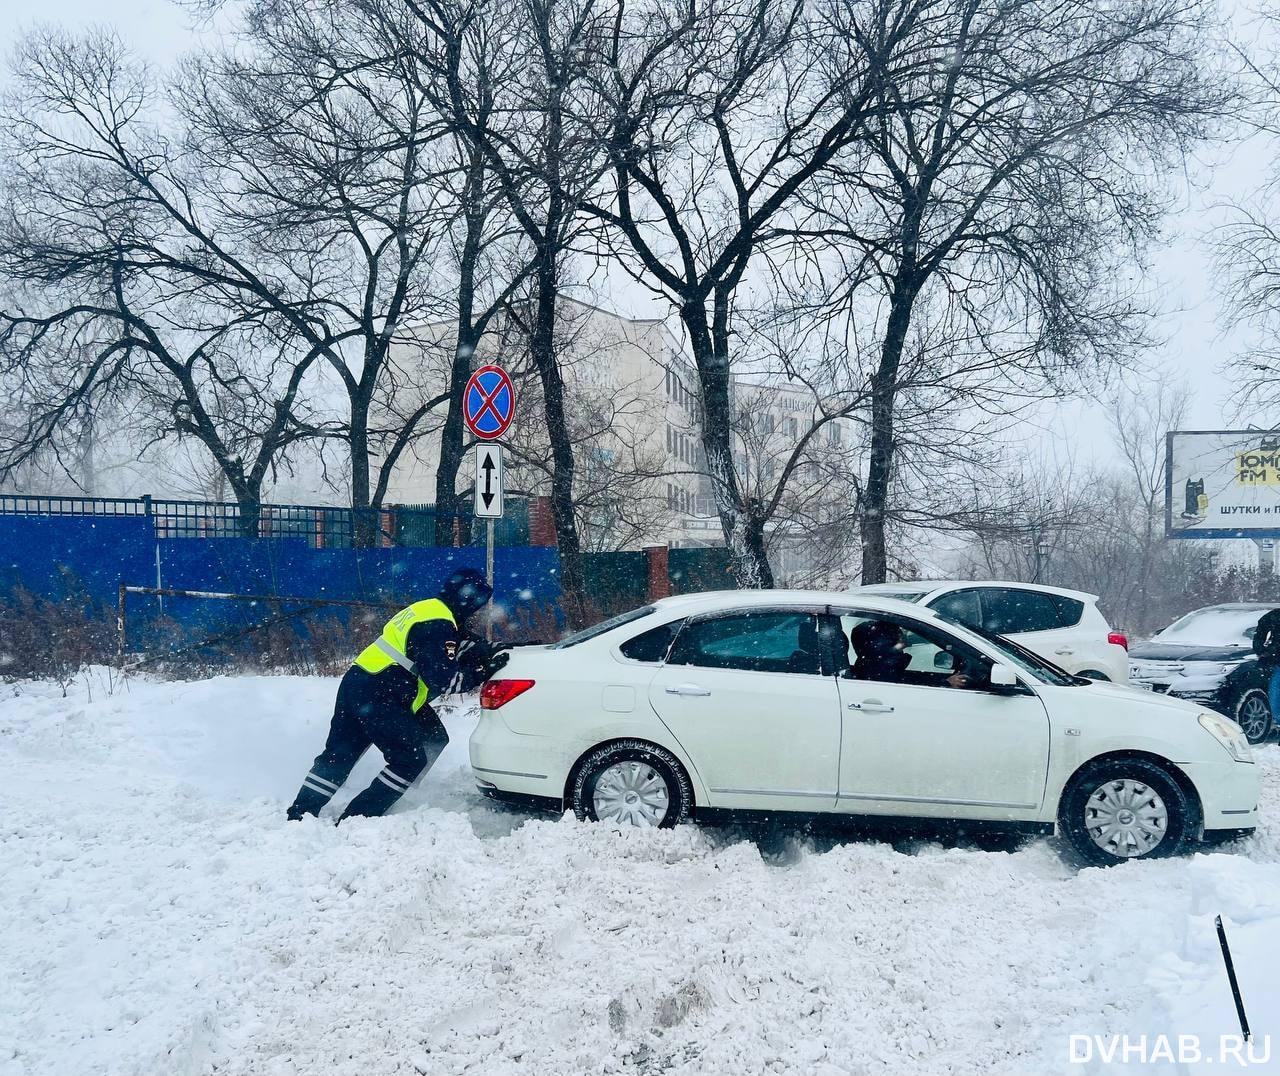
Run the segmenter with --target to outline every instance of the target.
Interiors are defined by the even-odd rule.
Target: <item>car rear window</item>
[[[880,597],[889,597],[894,599],[913,603],[918,602],[926,596],[927,591],[917,591],[903,590],[893,586],[880,587],[872,585],[859,588],[858,593],[863,595],[868,594]]]
[[[1162,641],[1185,645],[1231,647],[1249,646],[1258,622],[1266,609],[1260,608],[1247,609],[1208,607],[1187,614],[1158,633],[1156,637]]]
[[[656,611],[656,606],[650,605],[629,611],[567,636],[551,646],[551,649],[562,649],[581,644],[615,629],[652,614]]]

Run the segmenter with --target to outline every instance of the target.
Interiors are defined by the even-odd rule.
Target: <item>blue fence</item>
[[[444,578],[458,566],[484,568],[484,550],[478,547],[430,548],[315,549],[304,539],[158,538],[152,519],[144,516],[11,516],[0,516],[0,596],[19,586],[50,600],[82,599],[104,609],[114,609],[120,585],[345,600],[398,603],[431,596]],[[495,601],[512,621],[537,619],[560,604],[559,563],[556,549],[514,547],[495,549]],[[167,598],[163,613],[189,631],[217,631],[248,622],[256,614],[234,603]],[[157,598],[130,599],[131,633],[135,618],[141,631],[161,613]]]

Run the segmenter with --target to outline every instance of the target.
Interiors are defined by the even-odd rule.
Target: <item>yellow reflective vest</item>
[[[413,664],[406,655],[407,637],[413,626],[421,622],[440,619],[445,620],[456,629],[456,619],[446,604],[438,599],[434,598],[416,602],[397,613],[384,627],[382,634],[374,643],[364,649],[354,661],[354,665],[370,673],[378,674],[395,664],[413,672]],[[419,677],[417,694],[411,710],[416,714],[427,701],[429,692],[425,683]]]

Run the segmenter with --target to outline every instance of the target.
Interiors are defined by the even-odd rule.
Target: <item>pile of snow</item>
[[[0,687],[0,878],[0,1076],[51,1074],[288,1074],[617,1073],[969,1073],[1158,1071],[1150,1066],[1070,1062],[1070,1036],[1223,1035],[1238,1030],[1212,926],[1215,913],[1226,919],[1254,1032],[1277,1038],[1271,1072],[1280,1066],[1280,747],[1258,752],[1267,779],[1262,831],[1219,854],[1080,872],[1066,865],[1051,841],[1033,841],[1011,854],[919,843],[807,841],[793,833],[758,843],[737,832],[689,826],[662,832],[624,831],[503,811],[474,793],[464,750],[475,711],[464,705],[444,716],[455,740],[436,767],[387,819],[285,823],[282,813],[323,741],[336,682],[314,678],[226,678],[185,684],[133,680],[113,686],[101,671],[62,694],[53,684]],[[362,789],[381,764],[372,752],[342,796]]]

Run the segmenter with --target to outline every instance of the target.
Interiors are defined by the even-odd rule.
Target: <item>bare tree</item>
[[[1016,491],[1004,526],[977,533],[966,567],[987,576],[1053,583],[1101,595],[1105,612],[1119,626],[1145,635],[1198,603],[1208,592],[1201,587],[1203,574],[1213,575],[1211,553],[1202,543],[1170,541],[1164,537],[1165,434],[1180,423],[1189,401],[1186,387],[1150,370],[1140,378],[1120,386],[1107,411],[1116,452],[1113,465],[1081,469],[1050,457],[1040,458],[1028,469],[1011,474],[1009,483]]]
[[[960,0],[929,5],[916,23],[909,49],[918,62],[877,68],[875,113],[851,157],[834,162],[810,204],[816,215],[796,232],[807,240],[848,246],[839,263],[851,266],[845,297],[850,317],[876,323],[879,349],[871,369],[870,441],[862,506],[863,580],[882,580],[899,434],[897,421],[906,351],[918,316],[946,324],[966,343],[934,377],[963,403],[969,383],[997,384],[1008,400],[1063,391],[1076,378],[1125,360],[1142,343],[1143,306],[1136,293],[1118,284],[1152,235],[1165,203],[1158,178],[1173,166],[1231,100],[1204,46],[1214,27],[1208,6],[1183,0],[1128,0],[1119,6],[1087,3],[1049,7],[1029,1]]]
[[[186,236],[163,207],[147,197],[114,155],[128,126],[146,126],[146,84],[113,39],[99,36],[79,43],[55,32],[28,42],[20,56],[17,88],[5,104],[7,138],[3,184],[9,197],[0,224],[0,269],[11,283],[0,317],[0,357],[10,405],[9,421],[0,442],[0,473],[8,475],[43,452],[83,454],[84,441],[110,417],[128,411],[133,426],[153,441],[174,437],[197,441],[209,454],[240,504],[243,533],[257,535],[263,485],[295,444],[311,435],[310,413],[299,394],[320,350],[280,337],[264,313],[227,304],[221,295],[204,291],[195,274],[175,267],[165,252],[186,243]],[[158,154],[166,143],[156,134]]]
[[[601,135],[609,151],[613,180],[608,199],[597,199],[591,211],[620,238],[638,279],[673,302],[688,335],[701,386],[703,449],[735,575],[742,586],[772,585],[764,538],[766,505],[748,494],[734,465],[732,385],[735,303],[754,256],[774,239],[801,190],[856,140],[877,96],[874,79],[893,69],[923,5],[912,0],[811,4],[795,0],[715,0],[703,5],[642,4],[619,13],[610,46],[608,88],[611,111]]]
[[[407,324],[449,312],[431,272],[456,204],[446,180],[457,171],[449,132],[420,84],[414,61],[402,45],[417,23],[399,2],[254,6],[246,21],[248,54],[224,53],[188,62],[177,99],[190,133],[188,144],[229,230],[274,276],[270,301],[237,278],[234,286],[288,319],[289,329],[324,347],[323,356],[347,396],[346,417],[337,433],[349,452],[352,507],[379,508],[394,468],[427,414],[448,399],[448,392],[423,393],[414,372],[396,364],[393,343]],[[396,422],[379,430],[373,420],[392,416]],[[400,406],[377,407],[380,398]]]
[[[413,372],[396,367],[392,343],[404,325],[445,309],[428,279],[451,206],[441,184],[457,167],[440,146],[448,134],[422,92],[411,59],[349,5],[292,8],[266,5],[247,20],[249,50],[190,61],[171,102],[183,125],[177,139],[164,134],[145,79],[130,67],[117,42],[99,36],[79,43],[54,33],[28,43],[20,70],[26,99],[12,114],[16,137],[32,162],[56,160],[95,171],[114,211],[146,222],[145,242],[127,247],[124,271],[164,278],[165,294],[184,296],[206,313],[192,320],[199,329],[214,326],[207,309],[218,308],[234,326],[251,326],[282,342],[291,358],[325,364],[347,398],[346,417],[318,424],[309,433],[342,441],[348,451],[353,508],[377,507],[397,460],[429,411],[449,397],[423,395]],[[398,401],[393,427],[370,426],[378,398]],[[360,513],[359,540],[372,541],[371,514]]]
[[[457,132],[482,159],[505,197],[505,204],[532,249],[527,297],[510,305],[511,315],[525,326],[531,363],[539,378],[545,423],[552,457],[551,502],[557,534],[567,618],[575,626],[585,622],[580,543],[574,502],[575,460],[560,359],[555,346],[565,263],[582,229],[581,204],[601,173],[602,150],[592,136],[592,125],[600,110],[599,95],[608,33],[612,25],[609,6],[592,0],[511,0],[471,3],[461,0],[405,0],[428,32],[444,40],[444,53],[472,57],[472,68],[458,62],[435,66],[448,92],[438,103]],[[485,92],[495,95],[484,106],[465,76],[473,69],[486,80]]]

